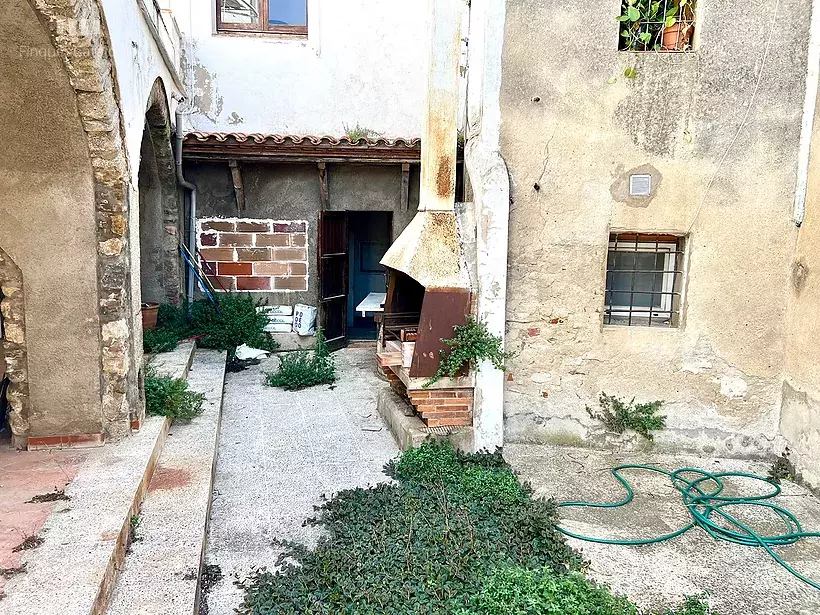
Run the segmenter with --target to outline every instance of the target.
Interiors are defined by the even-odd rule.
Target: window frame
[[[605,266],[603,320],[604,327],[633,327],[671,329],[680,328],[682,323],[683,293],[686,272],[684,255],[687,243],[685,236],[624,231],[610,233],[606,255]],[[615,293],[629,293],[633,290],[617,290],[611,286],[610,275],[618,273],[618,269],[609,269],[610,255],[614,252],[663,254],[663,268],[656,271],[654,275],[663,274],[661,289],[657,292],[661,299],[661,306],[644,306],[614,305]],[[626,322],[614,322],[613,319],[622,319]],[[647,322],[634,322],[636,318]],[[649,237],[656,237],[654,241]]]
[[[215,0],[214,5],[216,9],[216,27],[217,33],[238,33],[273,34],[303,37],[308,36],[309,13],[308,8],[309,0],[303,0],[305,4],[305,18],[306,22],[304,26],[273,24],[268,23],[269,17],[269,0],[259,0],[259,21],[255,24],[233,23],[222,21],[222,0]]]

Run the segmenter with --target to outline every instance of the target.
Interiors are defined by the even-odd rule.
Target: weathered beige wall
[[[699,51],[692,54],[636,54],[617,51],[619,1],[511,0],[507,5],[502,84],[502,153],[510,169],[512,184],[507,315],[509,348],[514,352],[506,389],[505,434],[507,441],[604,441],[606,437],[584,412],[601,391],[640,401],[665,400],[668,428],[656,438],[659,445],[736,455],[757,455],[768,451],[778,432],[784,354],[785,292],[790,280],[795,229],[790,220],[804,88],[810,1],[782,1],[769,55],[748,120],[728,154],[754,92],[772,17],[773,2],[717,0],[702,4]],[[685,318],[680,329],[602,327],[607,243],[610,229],[688,233],[689,228]],[[636,168],[652,170],[657,192],[645,202],[630,201],[624,194],[624,182]],[[623,77],[626,67],[637,71],[634,80]]]
[[[0,244],[21,268],[25,286],[26,332],[31,403],[31,436],[101,433],[99,327],[97,312],[97,289],[94,196],[90,160],[75,101],[75,94],[48,36],[26,0],[10,0],[0,4],[0,152]]]
[[[786,330],[786,371],[783,392],[781,423],[782,434],[791,442],[798,466],[807,481],[816,487],[820,487],[820,122],[820,105],[815,115],[805,218],[798,235],[789,284],[789,305]]]

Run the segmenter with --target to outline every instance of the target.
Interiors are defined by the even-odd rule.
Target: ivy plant
[[[464,368],[477,369],[481,361],[488,360],[498,369],[505,370],[505,360],[510,356],[503,351],[501,338],[489,332],[485,323],[475,320],[472,316],[468,316],[466,324],[454,326],[455,337],[441,340],[450,349],[443,351],[437,371],[431,379],[424,383],[423,387],[427,388],[443,377],[455,378]]]
[[[567,545],[564,537],[557,529],[557,509],[554,501],[536,498],[528,485],[521,484],[500,453],[465,454],[455,450],[449,442],[429,442],[408,451],[384,469],[391,482],[339,492],[316,509],[316,516],[305,523],[325,530],[313,548],[298,543],[275,541],[281,553],[274,571],[259,569],[240,582],[246,593],[239,612],[254,615],[609,615],[651,615],[582,576],[583,559]],[[666,615],[709,615],[713,612],[695,597],[674,611],[660,611]]]

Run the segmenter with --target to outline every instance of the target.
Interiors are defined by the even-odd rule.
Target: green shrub
[[[276,372],[270,372],[266,374],[266,385],[274,387],[281,387],[287,390],[298,390],[321,384],[330,384],[335,382],[335,363],[327,348],[322,329],[318,328],[316,335],[316,345],[313,351],[300,351],[284,354],[279,357],[280,363]]]
[[[449,351],[444,351],[441,358],[437,372],[430,380],[424,383],[423,387],[427,388],[444,376],[454,378],[465,367],[476,369],[482,360],[490,360],[495,367],[503,371],[505,367],[504,362],[508,356],[502,349],[502,342],[501,338],[490,333],[485,324],[476,320],[472,317],[468,316],[466,325],[454,326],[455,338],[440,340],[449,347]]]
[[[514,567],[497,569],[486,581],[477,595],[473,597],[469,610],[462,610],[461,615],[638,615],[638,609],[625,598],[612,595],[608,590],[589,581],[576,571],[559,577],[549,569],[532,569]]]
[[[255,301],[249,294],[233,293],[220,294],[216,306],[208,301],[198,301],[194,303],[191,316],[192,327],[195,333],[202,336],[198,343],[202,347],[228,351],[229,359],[234,356],[236,347],[245,344],[253,348],[272,351],[279,347],[270,334],[264,330],[268,323],[267,315],[256,310],[264,303]]]
[[[159,307],[156,328],[143,331],[143,348],[146,353],[158,353],[172,351],[177,347],[179,341],[191,336],[191,331],[184,308],[175,306],[171,304],[161,304]]]
[[[172,304],[161,304],[158,310],[157,327],[178,333],[182,337],[190,336],[191,328],[188,321],[186,308],[182,306],[176,306]]]
[[[628,404],[614,396],[609,396],[602,392],[599,398],[600,410],[595,410],[589,407],[585,408],[592,419],[602,421],[608,430],[619,434],[624,433],[626,429],[632,429],[649,440],[653,440],[652,430],[660,430],[664,428],[666,417],[657,414],[664,402],[660,401],[638,404],[634,404],[634,397]]]
[[[176,332],[160,328],[156,328],[149,330],[143,330],[143,344],[144,352],[152,354],[172,351],[176,348],[180,340],[180,338]]]
[[[147,414],[166,416],[179,421],[189,421],[202,413],[202,405],[205,398],[203,394],[193,392],[189,390],[189,386],[186,380],[157,375],[152,370],[146,373],[144,386],[146,405]]]
[[[606,588],[590,582],[581,575],[582,561],[557,530],[556,505],[551,501],[532,498],[529,488],[518,485],[519,496],[500,503],[493,496],[508,492],[508,480],[515,475],[499,453],[462,454],[447,443],[426,442],[387,465],[384,471],[396,481],[340,492],[316,509],[317,517],[305,522],[325,529],[314,549],[295,543],[274,541],[282,550],[275,572],[259,569],[239,584],[246,590],[240,612],[252,615],[543,615],[637,615],[641,612],[625,598],[613,596]],[[711,615],[711,611],[696,598],[689,599],[676,611],[665,611],[663,615]],[[500,488],[473,487],[474,476],[499,477]]]
[[[470,612],[472,597],[481,591],[492,571],[499,567],[521,567],[550,570],[558,577],[581,566],[581,560],[566,544],[563,535],[556,530],[556,505],[550,501],[532,499],[524,487],[519,486],[521,497],[502,504],[491,497],[495,489],[473,488],[469,477],[481,470],[483,476],[514,476],[499,454],[467,455],[454,451],[449,444],[427,443],[408,452],[385,469],[397,480],[368,488],[343,491],[317,509],[317,518],[307,522],[322,526],[326,532],[312,551],[300,545],[278,543],[286,548],[277,572],[257,571],[245,581],[244,612],[255,614],[296,614],[419,615]],[[506,493],[507,478],[503,479],[501,493]]]
[[[457,490],[466,497],[491,503],[509,504],[523,499],[529,493],[528,489],[520,484],[511,469],[500,454],[483,452],[469,455],[456,450],[449,441],[431,441],[420,447],[410,449],[404,453],[398,462],[388,464],[387,471],[390,476],[429,487],[438,483],[444,483]]]

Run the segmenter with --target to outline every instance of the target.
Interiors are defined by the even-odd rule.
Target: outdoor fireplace
[[[401,392],[405,394],[428,427],[472,425],[473,374],[441,379],[425,389],[424,385],[438,370],[442,351],[448,347],[440,340],[453,337],[453,326],[464,324],[471,309],[471,292],[470,277],[462,249],[464,244],[455,211],[459,69],[461,42],[460,31],[462,4],[456,0],[430,1],[428,15],[428,57],[422,138],[420,199],[418,213],[380,261],[389,270],[389,281],[377,355],[379,366]]]

